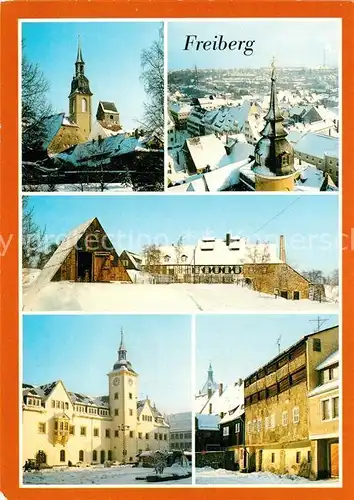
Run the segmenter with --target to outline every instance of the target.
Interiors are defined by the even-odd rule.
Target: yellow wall
[[[281,176],[267,177],[256,174],[255,177],[255,187],[256,191],[293,191],[294,187],[294,174],[286,176]]]

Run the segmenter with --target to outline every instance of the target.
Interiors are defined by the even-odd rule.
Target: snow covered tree
[[[164,45],[163,24],[160,25],[158,39],[147,49],[142,50],[141,61],[142,72],[140,78],[144,85],[145,91],[148,97],[148,101],[144,105],[144,110],[143,125],[145,130],[148,134],[154,132],[158,133],[162,138],[164,133]]]
[[[29,198],[24,196],[22,199],[23,216],[22,221],[22,267],[25,268],[36,267],[42,250],[45,236],[45,229],[41,229],[35,222],[33,208],[29,208]]]
[[[143,248],[143,253],[144,271],[151,273],[152,273],[156,272],[156,268],[161,265],[161,251],[158,245],[154,244],[149,244],[151,245],[145,245]]]
[[[22,68],[22,144],[23,154],[33,151],[37,151],[41,149],[45,135],[45,127],[43,122],[43,118],[50,115],[52,111],[50,104],[48,103],[46,95],[49,89],[49,83],[37,64],[30,62],[24,54],[24,44],[23,44]]]

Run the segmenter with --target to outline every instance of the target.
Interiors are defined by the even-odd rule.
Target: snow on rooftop
[[[340,380],[336,379],[328,382],[324,384],[322,384],[318,386],[307,394],[310,397],[314,396],[319,395],[326,392],[340,388],[339,387],[339,381]]]
[[[338,363],[340,362],[339,350],[337,350],[328,357],[320,364],[316,367],[316,370],[321,370]]]
[[[324,157],[330,150],[332,156],[338,159],[339,157],[339,139],[336,137],[332,137],[328,135],[320,134],[312,132],[308,132],[299,139],[294,148],[296,152],[320,158],[324,158]]]
[[[201,430],[217,431],[219,430],[219,426],[220,418],[218,415],[206,414],[198,414],[196,416],[198,423],[198,429]]]

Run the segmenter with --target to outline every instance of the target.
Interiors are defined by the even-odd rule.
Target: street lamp
[[[117,426],[118,431],[122,431],[123,435],[123,465],[127,464],[126,463],[126,456],[127,452],[126,447],[126,436],[125,432],[129,429],[129,425],[123,424]]]

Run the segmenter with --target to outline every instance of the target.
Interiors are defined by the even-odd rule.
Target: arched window
[[[81,450],[79,452],[79,461],[82,462],[84,461],[84,452],[85,451]]]
[[[65,462],[65,450],[63,449],[61,450],[60,451],[60,462]]]
[[[95,461],[97,461],[97,451],[95,450],[93,450],[92,456],[92,460]]]
[[[100,458],[101,463],[104,463],[105,459],[105,452],[106,451],[102,450],[101,449]]]
[[[82,112],[86,112],[87,110],[87,102],[86,98],[82,98],[81,104],[82,106],[81,105],[82,109]]]

